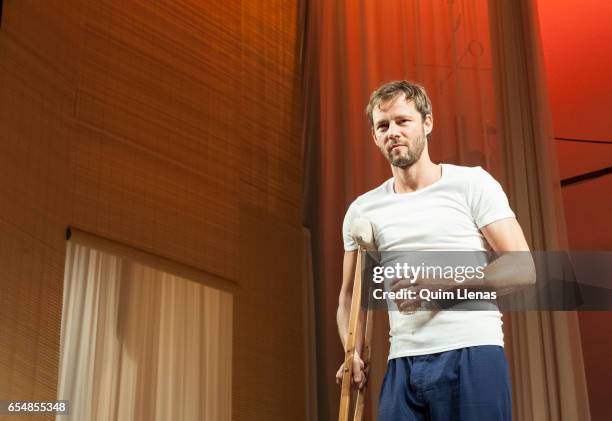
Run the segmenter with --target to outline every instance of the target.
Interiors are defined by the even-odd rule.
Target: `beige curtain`
[[[505,177],[510,199],[532,248],[538,250],[567,250],[567,242],[555,148],[553,139],[536,6],[534,0],[489,0],[489,8],[497,105],[498,127],[502,139],[506,171]],[[514,385],[514,406],[515,420],[590,420],[587,391],[577,314],[573,312],[517,312],[505,314],[506,351],[509,355]]]
[[[59,416],[57,420],[201,420],[218,421],[231,419],[232,295],[112,254],[70,241],[67,248],[62,323],[58,399],[70,399],[70,412],[68,416]]]

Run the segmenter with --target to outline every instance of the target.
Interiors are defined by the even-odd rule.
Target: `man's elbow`
[[[535,285],[537,277],[537,273],[534,261],[531,253],[527,252],[521,252],[520,255],[519,260],[517,263],[518,274],[517,279],[518,286],[527,287]]]
[[[494,269],[488,273],[488,280],[494,288],[508,293],[513,290],[533,286],[536,282],[536,271],[534,261],[530,252],[506,252],[498,259],[493,264]]]

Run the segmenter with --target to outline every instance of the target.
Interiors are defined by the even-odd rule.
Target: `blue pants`
[[[398,358],[389,360],[381,391],[378,414],[378,421],[418,421],[422,420],[441,421],[457,420],[466,421],[511,421],[511,390],[507,363],[502,346],[475,346],[428,355]]]

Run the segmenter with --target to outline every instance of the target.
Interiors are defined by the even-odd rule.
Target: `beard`
[[[407,150],[402,150],[402,152],[398,154],[394,154],[392,150],[387,152],[387,158],[391,164],[393,166],[404,169],[410,167],[420,159],[425,146],[425,136],[424,134],[409,142],[405,146]]]

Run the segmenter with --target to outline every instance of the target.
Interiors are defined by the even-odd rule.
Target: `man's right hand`
[[[390,291],[397,293],[403,290],[409,291],[415,298],[405,299],[399,299],[395,300],[398,310],[403,314],[413,314],[421,305],[421,300],[419,297],[419,291],[422,287],[413,279],[409,278],[396,278],[391,281],[390,286]]]
[[[363,361],[360,357],[358,353],[354,353],[353,364],[353,378],[352,385],[360,389],[365,385],[366,381],[366,369],[365,365]],[[344,361],[338,370],[336,374],[336,383],[340,385],[342,384],[342,381],[344,369]]]

